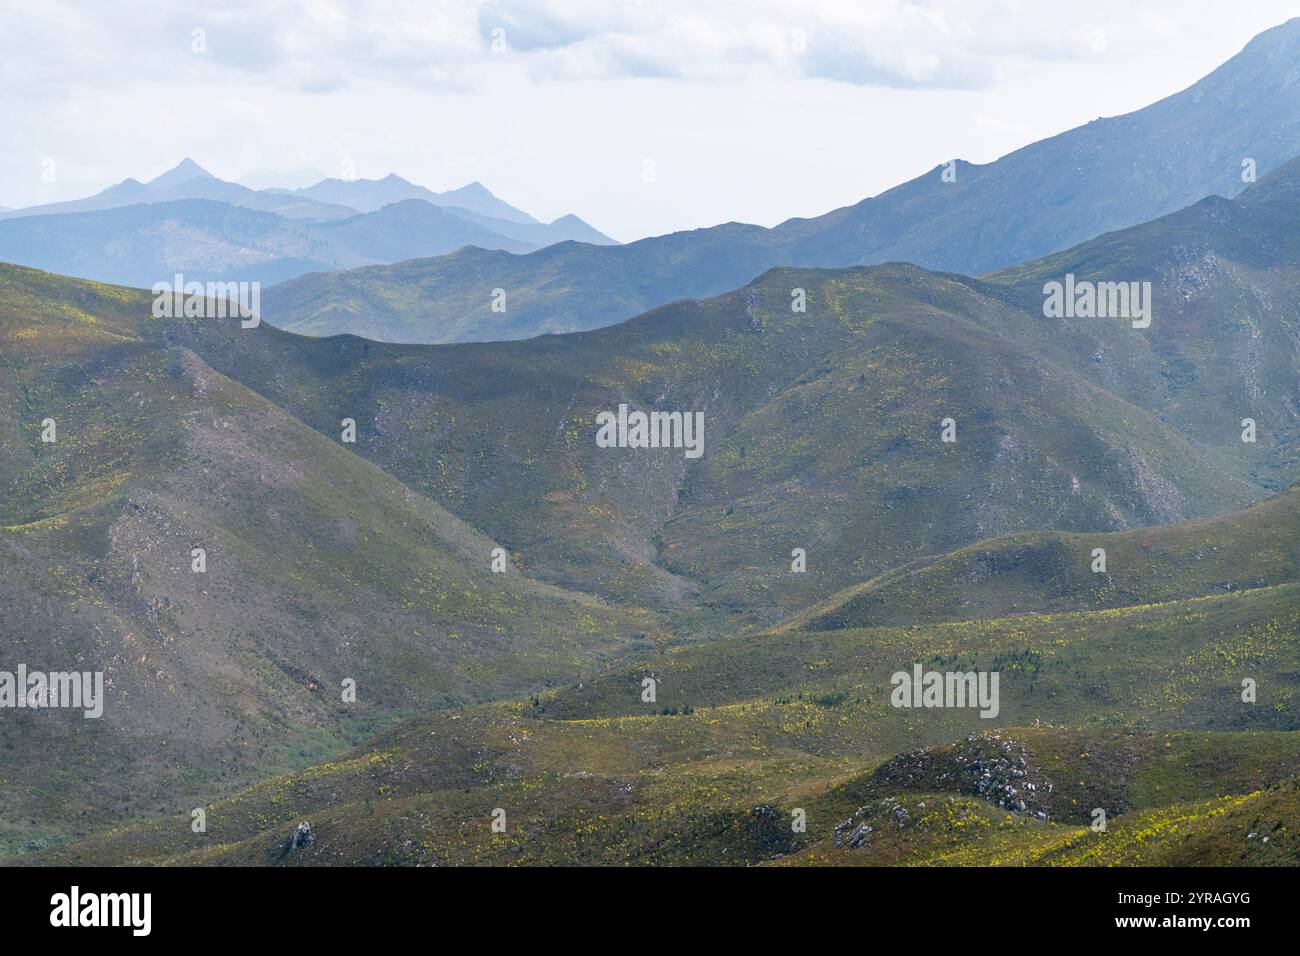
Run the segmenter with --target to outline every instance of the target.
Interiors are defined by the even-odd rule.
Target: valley
[[[71,753],[91,774],[8,772],[4,840],[11,860],[89,863],[1135,862],[1130,831],[1159,859],[1178,859],[1188,844],[1159,834],[1196,830],[1214,860],[1264,860],[1221,826],[1241,813],[1286,814],[1296,795],[1280,763],[1249,788],[1232,761],[1290,746],[1300,717],[1288,668],[1300,639],[1297,592],[1295,335],[1291,307],[1243,307],[1251,337],[1213,316],[1225,301],[1286,302],[1296,246],[1280,229],[1262,269],[1225,266],[1294,216],[1288,166],[1238,202],[1191,209],[983,282],[901,265],[842,270],[775,270],[734,294],[660,309],[617,328],[519,343],[400,347],[353,338],[309,339],[235,318],[155,318],[150,294],[8,267],[0,269],[0,335],[7,400],[4,516],[5,612],[34,666],[75,659],[107,672],[105,717],[88,730],[23,717],[0,728],[7,751]],[[1151,328],[1043,317],[1039,278],[1077,260],[1102,275],[1138,254],[1166,307]],[[1052,799],[1030,814],[901,767],[969,756],[1010,747],[1053,784]],[[699,460],[671,447],[600,448],[600,411],[619,407],[704,409],[712,437]],[[889,675],[916,668],[1000,676],[998,707],[898,710]],[[1164,259],[1198,254],[1165,238],[1190,218],[1221,266],[1176,301]],[[1070,740],[1114,752],[1122,782],[1068,782]],[[1213,756],[1206,780],[1129,792],[1135,773]],[[1250,448],[1213,397],[1254,392],[1265,440]],[[309,817],[312,847],[282,855],[287,826]],[[1092,805],[1116,818],[1113,840],[1089,842]],[[207,807],[207,835],[189,830],[190,807]],[[807,289],[807,314],[790,311],[790,288]],[[44,417],[60,423],[56,444],[38,439]],[[505,808],[508,838],[489,829],[493,809]],[[355,444],[338,440],[342,418],[356,421]],[[940,418],[958,421],[955,442],[941,441]],[[205,573],[190,568],[191,548],[205,549]],[[659,689],[652,705],[640,696],[647,675]],[[781,822],[803,809],[804,833]]]
[[[133,90],[67,101],[104,165],[45,156],[21,96],[25,207],[0,209],[0,856],[5,867],[639,866],[708,867],[1264,867],[1300,865],[1300,18],[1264,30],[1225,62],[1209,27],[1170,33],[1135,15],[1083,52],[1078,18],[1014,11],[1040,43],[1015,57],[943,7],[810,12],[812,35],[785,21],[666,17],[664,3],[582,18],[475,4],[381,15],[393,28],[359,34],[349,13],[317,5],[273,31],[226,27],[280,11],[245,10],[205,29],[116,32],[88,14],[76,23],[118,38],[115,59],[174,32],[192,44],[165,74],[251,131],[212,168],[294,165],[226,181],[188,158],[150,179],[122,178],[128,130],[108,129]],[[752,214],[829,191],[849,155],[853,197],[894,167],[953,145],[1023,143],[1022,129],[1044,137],[984,163],[949,158],[892,188],[820,215],[759,225],[702,218],[717,196],[743,195]],[[1060,130],[1056,72],[1095,79],[1097,99],[1129,110]],[[567,209],[625,222],[718,223],[619,243]],[[1150,38],[1204,45],[1166,76],[1122,51]],[[885,136],[949,109],[912,154]],[[296,919],[323,905],[305,882],[301,898],[266,896]],[[161,92],[157,117],[211,144]],[[64,79],[35,100],[63,119]],[[788,147],[799,178],[762,175]],[[487,190],[479,176],[526,200],[540,219]],[[133,143],[134,170],[171,163]]]

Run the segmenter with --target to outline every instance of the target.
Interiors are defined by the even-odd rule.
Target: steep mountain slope
[[[1296,317],[1300,279],[1300,241],[1295,228],[1300,219],[1300,160],[1288,163],[1232,201],[1211,198],[1153,222],[1104,236],[1071,250],[995,273],[987,278],[1008,289],[1008,302],[1021,307],[1010,315],[1042,313],[1045,283],[1063,281],[1068,274],[1085,283],[1151,281],[1152,325],[1144,330],[1100,320],[1018,322],[1016,335],[1053,359],[1069,361],[1091,380],[1156,413],[1186,433],[1215,444],[1247,450],[1241,441],[1244,418],[1256,422],[1257,476],[1291,474],[1300,460],[1295,457],[1298,415],[1294,383],[1300,376],[1300,322]]]
[[[845,271],[775,270],[738,292],[711,300],[670,305],[617,328],[524,342],[416,349],[343,340],[293,347],[312,377],[300,382],[243,347],[211,346],[203,354],[309,422],[326,421],[324,377],[344,406],[364,409],[373,426],[360,441],[360,451],[518,549],[566,585],[658,601],[693,581],[716,607],[784,613],[891,568],[1013,530],[1111,531],[1225,511],[1300,478],[1300,344],[1298,163],[1280,168],[1237,200],[1207,200],[1169,216],[978,281],[899,265]],[[623,455],[594,447],[595,416],[624,402],[647,409],[704,411],[707,453],[694,463],[663,449]],[[1083,281],[1150,283],[1151,325],[1137,329],[1129,319],[1044,317],[1044,285],[1074,273]],[[789,573],[794,548],[807,551],[807,573]],[[941,443],[941,422],[952,417],[958,441]],[[1255,442],[1242,442],[1244,418],[1256,423]],[[790,310],[799,289],[806,295],[807,313]],[[465,261],[489,254],[466,249]]]
[[[349,332],[388,341],[433,342],[494,340],[601,327],[678,298],[717,295],[776,265],[833,267],[903,260],[936,269],[976,274],[1058,250],[1100,234],[1168,213],[1213,193],[1231,197],[1242,189],[1245,160],[1261,175],[1300,154],[1300,86],[1293,81],[1300,64],[1300,18],[1258,35],[1241,53],[1188,89],[1132,114],[1097,121],[1026,147],[985,166],[957,163],[955,181],[945,181],[943,165],[880,195],[816,218],[791,220],[770,230],[736,223],[642,240],[616,249],[560,246],[527,256],[471,254],[381,270],[302,280],[276,292],[274,321],[282,327],[318,335]],[[505,315],[491,311],[492,288],[506,289],[513,304]]]
[[[263,327],[246,335],[204,322],[159,326],[157,332],[327,435],[344,416],[358,420],[357,452],[515,550],[526,567],[554,583],[638,604],[689,604],[698,592],[713,610],[771,622],[883,572],[996,535],[1019,531],[1117,531],[1230,510],[1296,481],[1300,441],[1296,388],[1300,356],[1295,190],[1285,187],[1300,171],[1289,165],[1239,201],[1214,200],[982,282],[901,265],[839,271],[776,270],[729,296],[668,306],[614,329],[515,343],[407,348],[352,339],[308,340]],[[1138,330],[1126,319],[1044,318],[1042,282],[1073,269],[1082,277],[1152,282],[1153,324]],[[690,460],[681,449],[597,448],[596,416],[626,403],[638,409],[704,413],[704,455]],[[1245,417],[1257,419],[1257,442],[1240,441]],[[791,572],[796,548],[806,551],[807,572]],[[791,311],[793,289],[806,295],[807,312]],[[943,419],[953,418],[956,442],[942,442]]]
[[[0,844],[11,850],[156,811],[177,799],[197,805],[263,774],[327,756],[401,714],[535,689],[626,655],[634,644],[662,634],[653,617],[532,581],[515,567],[490,571],[495,543],[357,456],[211,368],[190,350],[160,344],[146,294],[5,267],[0,270],[0,612],[5,634],[0,670],[103,671],[107,698],[99,721],[68,711],[6,711],[0,722],[0,749],[23,759],[3,761]],[[343,681],[355,680],[356,703],[343,700]],[[205,570],[193,571],[194,548],[204,549]],[[54,442],[42,441],[48,418],[54,422]]]
[[[196,180],[215,180],[215,177],[190,158],[186,157],[175,166],[149,181],[146,185],[156,189],[164,190],[191,183]]]
[[[1233,196],[1243,188],[1245,160],[1259,176],[1300,155],[1300,91],[1294,81],[1300,62],[1300,17],[1258,35],[1241,52],[1191,87],[1134,113],[1100,120],[1030,145],[986,165],[959,164],[955,183],[943,182],[939,169],[876,197],[817,219],[782,224],[803,262],[852,253],[853,243],[865,246],[865,257],[844,262],[864,262],[901,259],[936,268],[978,274],[1070,246],[1103,233],[1180,209],[1208,195]]]

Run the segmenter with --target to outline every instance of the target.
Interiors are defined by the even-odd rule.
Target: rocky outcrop
[[[1009,811],[1028,813],[1043,821],[1051,816],[1053,785],[1035,765],[1025,743],[997,734],[974,734],[955,744],[915,751],[898,756],[881,767],[873,781],[890,789],[925,790],[962,793],[979,797]]]

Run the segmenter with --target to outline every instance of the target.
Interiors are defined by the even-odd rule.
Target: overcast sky
[[[1099,116],[1125,113],[1185,87],[1239,51],[1251,37],[1296,13],[1295,0],[1141,0],[911,0],[742,0],[511,0],[167,2],[0,2],[0,205],[17,206],[84,196],[129,176],[148,180],[188,155],[223,179],[239,179],[268,168],[295,186],[313,173],[378,178],[392,171],[438,191],[476,181],[543,220],[572,211],[622,241],[735,219],[768,225],[858,201],[957,156],[978,163]]]

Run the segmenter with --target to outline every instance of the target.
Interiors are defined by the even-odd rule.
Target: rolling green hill
[[[350,339],[304,340],[261,329],[239,335],[195,322],[170,326],[165,334],[323,432],[347,415],[362,423],[357,451],[519,553],[526,567],[556,583],[635,603],[664,602],[700,588],[712,606],[777,615],[884,569],[1002,532],[1050,526],[1111,530],[1205,514],[1246,503],[1266,490],[1250,477],[1257,456],[1195,444],[1142,409],[1031,352],[997,329],[1008,313],[1004,301],[965,281],[904,265],[835,272],[775,271],[735,294],[658,310],[617,329],[520,343],[400,348]],[[624,403],[636,408],[704,412],[706,454],[693,462],[674,449],[618,450],[595,447],[596,415]],[[798,546],[809,552],[808,574],[790,574],[790,552]],[[790,288],[807,289],[809,313],[790,313]],[[958,419],[958,441],[941,443],[941,421]]]
[[[0,723],[0,749],[24,759],[3,761],[0,845],[11,850],[153,812],[181,793],[196,801],[278,769],[308,763],[356,742],[399,715],[531,690],[627,655],[632,645],[664,634],[653,616],[533,581],[515,569],[491,573],[492,541],[362,459],[206,365],[194,352],[143,336],[149,299],[141,294],[7,267],[0,272],[0,372],[0,610],[5,636],[0,669],[104,671],[110,698],[100,721],[64,711],[6,712]],[[356,681],[356,703],[343,702],[343,680]],[[192,571],[194,548],[205,550],[206,571]],[[44,420],[54,420],[56,442],[41,441]]]
[[[994,535],[1023,531],[1112,532],[1223,512],[1287,487],[1300,477],[1300,355],[1296,164],[1287,164],[1237,200],[1213,200],[980,281],[899,264],[850,270],[772,270],[741,290],[713,299],[672,304],[612,329],[512,343],[403,348],[347,338],[310,341],[266,333],[276,344],[192,327],[173,330],[209,362],[323,431],[347,413],[367,422],[357,451],[511,547],[538,573],[561,585],[647,605],[700,596],[716,611],[773,621],[851,584]],[[659,449],[623,455],[594,447],[596,415],[626,402],[637,408],[704,411],[707,453],[696,462]],[[1141,330],[1124,319],[1044,318],[1042,286],[1069,274],[1086,281],[1150,282],[1154,322]],[[807,552],[807,573],[790,573],[793,549]],[[940,441],[945,417],[956,421],[957,442]],[[791,312],[792,291],[803,289],[808,312]],[[1255,421],[1255,442],[1241,441],[1245,419]]]
[[[152,319],[148,294],[0,266],[0,602],[10,658],[36,669],[104,669],[111,691],[103,720],[29,711],[0,717],[0,773],[0,850],[39,862],[386,863],[1134,862],[1145,859],[1295,863],[1294,838],[1271,824],[1293,810],[1300,598],[1295,532],[1299,436],[1296,166],[1287,166],[1236,201],[1213,201],[979,281],[902,264],[837,270],[778,269],[725,296],[664,306],[613,329],[505,343],[405,347],[349,337],[314,339],[225,319]],[[1067,273],[1153,283],[1154,321],[1045,319],[1041,285]],[[1002,675],[1000,715],[890,707],[890,676],[913,665]],[[597,447],[597,414],[618,408],[704,413],[704,452]],[[964,788],[969,770],[1003,760],[1060,796],[1020,810]],[[1086,828],[1090,800],[1116,818],[1104,847]],[[309,816],[312,844],[286,851],[289,830]],[[210,809],[206,835],[188,827],[195,806]],[[807,834],[788,828],[793,808],[809,810]],[[499,806],[513,823],[499,836],[487,824]],[[1258,442],[1239,440],[1245,416],[1258,419]],[[505,574],[489,569],[494,547],[510,554]],[[1107,549],[1107,572],[1091,572],[1092,548]],[[206,572],[191,571],[192,548],[206,550]],[[356,421],[356,444],[340,441],[344,419]],[[807,571],[791,570],[793,549],[806,550]]]
[[[21,858],[30,863],[312,865],[361,864],[679,864],[893,865],[1300,864],[1294,828],[1300,755],[1300,706],[1294,664],[1300,645],[1300,582],[1100,610],[828,631],[789,629],[655,652],[633,664],[529,699],[419,717],[397,724],[360,749],[207,804],[208,830],[196,835],[183,811]],[[902,710],[890,705],[891,674],[916,662],[940,670],[997,670],[1001,675],[1000,713],[992,720],[963,709]],[[1249,547],[1261,525],[1294,523],[1298,497],[1292,492],[1235,516],[1159,529],[1167,542],[1215,539],[1244,573],[1266,569],[1276,558],[1266,540],[1256,556]],[[1199,568],[1170,560],[1165,571],[1185,592],[1197,589]],[[289,850],[290,839],[303,821],[311,826],[311,844]],[[1243,701],[1240,684],[1248,677],[1257,683],[1258,700]],[[1106,832],[1090,830],[1097,807],[1107,814]],[[657,700],[642,700],[645,678],[657,681]],[[505,811],[506,832],[491,831],[492,813]],[[806,817],[806,832],[789,826],[797,809]]]
[[[843,591],[800,613],[783,627],[793,630],[825,630],[934,621],[996,618],[1021,613],[1103,609],[1292,582],[1300,578],[1300,491],[1300,486],[1234,514],[1133,531],[1091,535],[1037,533],[1006,536],[902,567]],[[1105,551],[1106,571],[1092,570],[1097,547]]]
[[[535,699],[409,720],[336,761],[271,780],[208,808],[208,832],[194,835],[183,814],[103,835],[31,858],[37,863],[389,864],[698,863],[1081,863],[1154,861],[1167,857],[1202,863],[1300,863],[1293,827],[1300,753],[1300,708],[1293,677],[1300,611],[1295,584],[1150,607],[972,624],[739,638],[648,659],[637,668]],[[888,674],[916,659],[935,666],[998,667],[1003,673],[1002,714],[985,721],[970,711],[906,711],[890,708]],[[1247,672],[1259,678],[1259,703],[1241,703],[1236,687]],[[655,705],[640,702],[640,677],[656,674],[662,691]],[[288,840],[302,821],[313,831],[311,846],[288,851]],[[1096,806],[1107,812],[1107,834],[1087,830]],[[806,812],[806,834],[789,826],[796,809]],[[874,832],[858,846],[849,839],[863,822]],[[505,811],[506,832],[491,831],[492,813]]]

